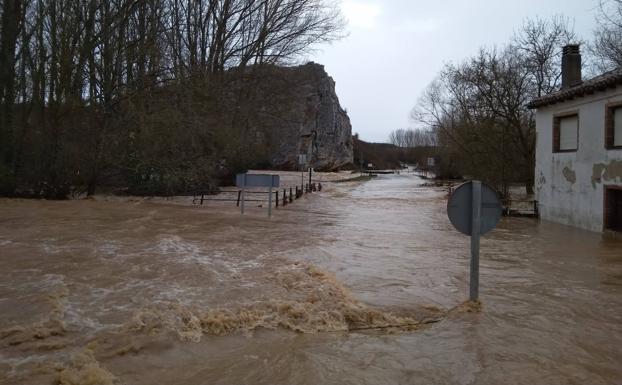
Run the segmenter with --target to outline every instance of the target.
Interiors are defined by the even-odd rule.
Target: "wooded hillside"
[[[222,169],[253,166],[265,158],[266,147],[257,147],[248,134],[248,115],[256,103],[253,85],[263,80],[254,69],[269,64],[287,64],[317,44],[338,38],[343,24],[340,14],[331,2],[320,0],[1,0],[0,27],[0,193],[4,195],[22,195],[57,198],[85,192],[92,194],[101,184],[125,186],[132,192],[157,193],[186,191],[214,183]],[[236,99],[245,102],[233,106],[228,91],[232,82],[248,82],[237,88]]]

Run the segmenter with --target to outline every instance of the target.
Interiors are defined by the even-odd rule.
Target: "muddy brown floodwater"
[[[324,192],[309,195],[277,211],[269,221],[263,208],[251,207],[243,218],[230,204],[195,207],[184,203],[112,198],[61,202],[0,199],[0,384],[570,384],[622,384],[622,240],[531,219],[504,218],[496,229],[481,239],[481,312],[455,310],[468,296],[468,239],[453,230],[445,214],[445,191],[421,186],[422,180],[410,175],[386,175],[364,183],[325,184]]]

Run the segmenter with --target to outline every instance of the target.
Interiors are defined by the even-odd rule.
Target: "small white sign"
[[[306,165],[307,161],[307,157],[306,154],[299,154],[298,157],[298,164],[301,165]]]

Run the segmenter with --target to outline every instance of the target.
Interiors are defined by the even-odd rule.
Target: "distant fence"
[[[538,201],[534,199],[516,199],[509,198],[502,200],[503,208],[503,216],[524,217],[532,217],[539,218],[539,214]]]
[[[506,198],[502,199],[503,211],[503,216],[520,217],[528,217],[539,218],[539,212],[538,201],[534,199],[522,199]],[[448,195],[451,195],[454,190],[458,185],[448,185]]]
[[[277,209],[280,206],[285,206],[293,202],[307,193],[322,191],[322,183],[308,183],[303,186],[292,186],[288,188],[278,189],[272,192],[274,205]],[[221,201],[222,202],[236,202],[236,206],[240,206],[241,196],[241,189],[233,190],[206,190],[193,196],[193,204],[198,205],[202,205],[209,202]],[[268,191],[250,191],[246,190],[244,194],[252,194],[253,197],[245,198],[245,202],[262,202],[266,204],[270,202]]]

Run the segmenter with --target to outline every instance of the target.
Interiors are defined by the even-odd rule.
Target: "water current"
[[[454,230],[446,217],[446,190],[422,185],[424,181],[413,175],[384,175],[367,182],[325,183],[321,193],[308,194],[288,206],[277,208],[269,220],[264,208],[250,206],[242,217],[231,202],[193,207],[189,202],[106,197],[75,201],[0,200],[0,384],[565,384],[622,384],[622,240],[530,218],[506,218],[481,240],[481,310],[461,306],[468,294],[468,238]]]

